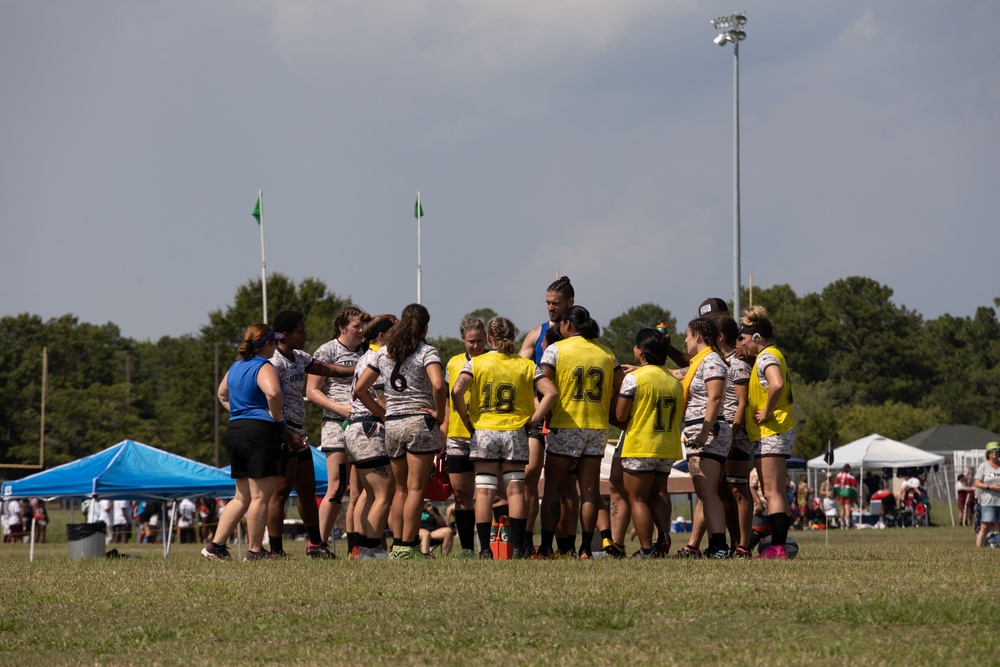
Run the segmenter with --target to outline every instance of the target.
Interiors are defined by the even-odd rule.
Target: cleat
[[[565,551],[560,551],[556,557],[556,558],[561,559],[577,559],[577,553],[574,549],[570,549]]]
[[[706,549],[704,553],[704,558],[717,559],[727,559],[732,557],[732,553],[728,547],[729,546],[716,549]]]
[[[384,549],[380,547],[369,550],[374,560],[386,560],[390,558],[390,554]]]
[[[258,552],[248,550],[245,555],[244,562],[255,562],[259,561],[281,559],[283,555],[278,555],[266,550],[262,550]]]
[[[358,554],[356,560],[374,560],[374,556],[372,550],[366,547],[358,547]]]
[[[479,560],[493,560],[493,555],[491,549],[487,548],[481,550],[479,554]]]
[[[527,544],[523,549],[523,558],[531,558],[536,552],[535,548],[533,544]]]
[[[527,559],[528,557],[527,553],[517,548],[513,548],[511,554],[511,560],[516,560]]]
[[[755,559],[767,559],[788,560],[789,557],[785,546],[769,546],[762,551]]]
[[[681,558],[701,558],[703,554],[701,550],[696,547],[692,547],[689,545],[687,545],[677,552],[676,557]]]
[[[740,560],[744,560],[753,558],[752,553],[747,547],[738,546],[734,552],[733,557]]]
[[[640,549],[632,554],[631,559],[653,559],[657,557],[655,554],[655,550],[649,553],[645,553]]]
[[[201,550],[201,555],[209,560],[222,561],[230,561],[232,558],[225,544],[219,547],[210,542]]]
[[[671,541],[669,537],[665,541],[657,542],[653,548],[654,558],[665,558],[668,556],[671,546]]]
[[[306,553],[307,557],[319,559],[336,559],[336,555],[329,547],[327,543],[324,543],[317,545],[311,543],[307,544]]]
[[[294,560],[295,558],[294,556],[283,551],[278,552],[268,552],[271,558],[290,560]],[[247,553],[252,553],[248,551]]]
[[[358,560],[360,557],[361,549],[366,548],[356,545],[351,548],[350,553],[349,560]]]
[[[602,542],[603,550],[606,556],[617,558],[624,558],[627,556],[624,548],[611,540],[605,537]]]
[[[594,559],[594,556],[590,553],[585,551],[580,553],[578,557],[579,559],[590,560]]]
[[[473,560],[477,558],[476,553],[471,549],[462,549],[455,557],[460,560]]]

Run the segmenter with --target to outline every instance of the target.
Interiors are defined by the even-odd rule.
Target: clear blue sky
[[[997,157],[1000,153],[1000,2],[951,3],[667,2],[660,0],[330,2],[217,0],[148,3],[0,0],[0,316],[31,312],[47,318],[69,313],[91,323],[115,322],[127,336],[143,339],[197,332],[211,310],[231,304],[236,288],[260,273],[259,237],[251,213],[259,188],[264,190],[268,267],[298,280],[312,275],[372,312],[397,311],[416,298],[415,194],[423,195],[423,300],[432,313],[431,334],[454,336],[463,313],[490,306],[525,330],[544,319],[544,287],[559,273],[572,277],[578,297],[602,325],[634,304],[656,301],[684,323],[706,295],[732,297],[732,48],[715,46],[709,18],[746,9],[748,38],[741,48],[744,285],[790,284],[801,296],[848,275],[866,275],[895,289],[894,301],[930,317],[971,314],[1000,295]]]

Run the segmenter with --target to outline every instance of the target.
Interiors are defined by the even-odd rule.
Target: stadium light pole
[[[719,46],[725,46],[731,42],[734,46],[734,79],[733,83],[734,97],[734,168],[733,227],[733,271],[734,317],[738,322],[741,315],[741,256],[740,189],[740,145],[739,122],[739,43],[746,39],[745,25],[747,21],[745,11],[713,19],[711,23],[719,32],[713,41]]]

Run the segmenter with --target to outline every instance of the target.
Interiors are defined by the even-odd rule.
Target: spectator
[[[198,508],[190,498],[183,498],[178,505],[178,519],[177,521],[179,542],[183,544],[193,543],[196,541],[195,534],[195,516]]]
[[[981,547],[986,546],[986,539],[990,530],[996,531],[1000,522],[1000,443],[995,441],[987,443],[985,450],[986,461],[979,466],[975,476],[975,488],[979,490],[978,500],[981,514],[980,518],[981,522],[976,541],[977,546]]]
[[[834,490],[840,511],[839,516],[840,527],[845,528],[852,527],[851,513],[853,504],[857,499],[857,481],[851,472],[851,465],[845,464],[841,472],[834,478]]]
[[[793,513],[795,517],[795,527],[799,529],[805,529],[808,524],[810,500],[812,491],[808,484],[808,479],[806,474],[801,474],[799,483],[796,488]]]
[[[450,555],[454,538],[454,533],[432,502],[426,501],[421,515],[420,526],[418,530],[421,553],[429,556],[433,543],[436,539],[441,544],[443,557]]]
[[[19,542],[23,541],[23,534],[24,530],[23,521],[23,510],[20,501],[16,499],[5,501],[2,514],[3,532],[3,542],[8,543]]]
[[[46,533],[48,521],[47,509],[44,500],[40,498],[33,498],[31,501],[32,515],[34,520],[35,540],[36,543],[44,543],[46,540]]]
[[[131,537],[131,518],[132,510],[130,501],[122,500],[114,500],[112,507],[113,542],[124,544],[128,543]]]

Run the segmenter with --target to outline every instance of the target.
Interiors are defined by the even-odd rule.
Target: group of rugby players
[[[272,363],[277,370],[284,401],[284,440],[293,452],[268,505],[269,551],[265,557],[282,557],[283,508],[293,487],[308,535],[307,556],[332,559],[330,536],[345,496],[348,549],[352,559],[423,558],[418,537],[425,487],[439,453],[443,453],[455,499],[454,518],[463,558],[493,558],[489,545],[494,519],[509,516],[512,558],[594,558],[596,543],[605,556],[624,557],[626,533],[631,522],[641,547],[634,558],[665,557],[670,549],[670,498],[666,482],[675,462],[685,456],[699,501],[692,538],[678,556],[749,558],[752,514],[748,481],[751,464],[756,464],[770,511],[771,544],[759,557],[784,559],[788,525],[784,467],[795,436],[788,371],[781,353],[772,345],[773,327],[762,307],[748,308],[737,325],[721,299],[707,299],[686,329],[684,352],[673,347],[663,325],[638,331],[630,363],[621,363],[599,339],[599,328],[584,307],[575,305],[571,281],[563,276],[545,291],[549,320],[528,332],[518,352],[515,326],[506,318],[464,320],[459,331],[466,351],[443,363],[436,349],[425,342],[430,314],[421,304],[410,304],[398,319],[389,313],[373,317],[355,307],[344,308],[334,319],[335,337],[311,355],[303,351],[307,337],[303,315],[286,311],[275,317]],[[304,432],[305,398],[324,409],[320,448],[327,460],[328,489],[317,509],[312,458]],[[609,505],[600,493],[600,470],[611,424],[622,428],[611,471]],[[203,554],[211,558],[226,550],[217,538]],[[387,524],[392,534],[391,552],[383,546]],[[539,545],[532,534],[541,506]],[[705,531],[709,542],[704,553],[698,546]],[[576,547],[577,524],[582,528],[582,542]],[[665,367],[669,358],[679,369]]]

